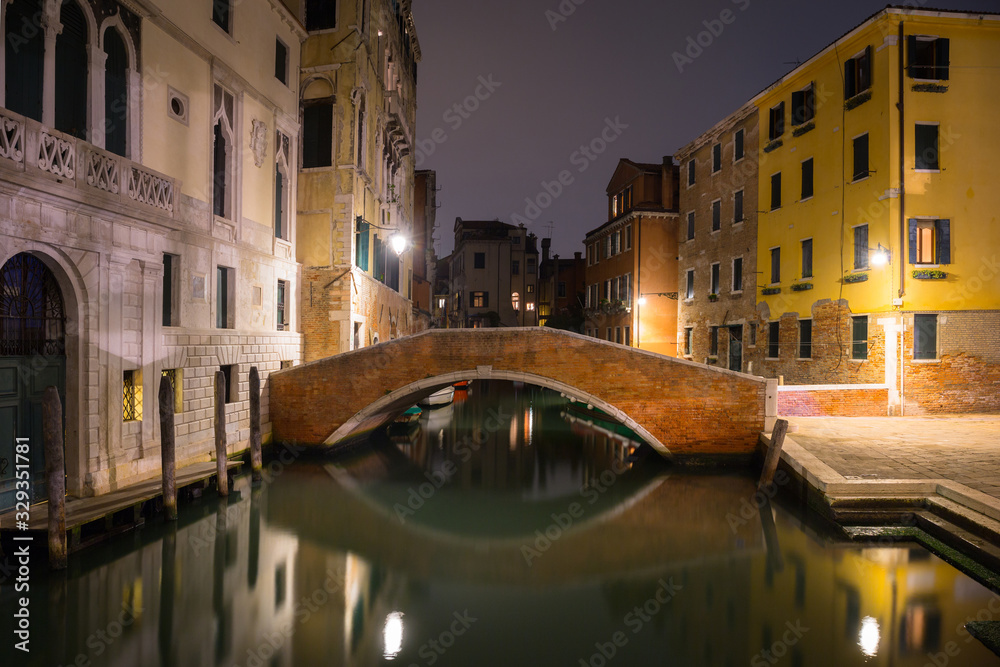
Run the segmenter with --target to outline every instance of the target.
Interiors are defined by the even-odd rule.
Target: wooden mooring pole
[[[257,367],[252,366],[249,375],[250,406],[250,441],[252,476],[252,482],[259,483],[262,479],[261,425],[260,402],[260,380]]]
[[[220,370],[216,372],[215,379],[215,440],[217,463],[217,486],[219,495],[225,497],[229,494],[228,483],[227,458],[226,447],[226,428],[225,401],[227,386],[225,373]]]
[[[43,434],[48,500],[48,547],[50,567],[54,570],[64,570],[67,566],[67,555],[65,505],[65,475],[62,407],[59,393],[56,387],[50,386],[45,389],[43,399]]]
[[[163,505],[166,519],[174,522],[177,518],[177,498],[175,476],[176,465],[175,448],[175,435],[174,402],[175,390],[170,379],[166,376],[161,376],[158,398],[159,403]]]
[[[778,419],[775,423],[770,440],[770,445],[767,452],[758,486],[758,490],[763,489],[772,482],[775,473],[780,460],[781,451],[788,427],[788,421],[783,419]]]

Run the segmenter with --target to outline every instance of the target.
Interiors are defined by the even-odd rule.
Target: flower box
[[[920,280],[941,280],[946,279],[948,274],[946,272],[934,269],[920,269],[912,271],[912,278]]]
[[[805,291],[813,289],[813,284],[810,282],[803,283],[796,283],[790,286],[793,292],[798,292]]]
[[[714,302],[718,300],[718,294],[712,293],[708,295],[709,302],[710,301]]]
[[[921,83],[912,85],[912,91],[917,92],[944,93],[949,89],[947,85],[931,83]]]
[[[763,149],[764,153],[769,153],[775,150],[783,145],[783,141],[780,139],[775,139],[766,145]]]
[[[766,296],[771,295],[775,295],[781,293],[781,287],[769,287],[762,289],[762,294]]]
[[[869,278],[869,273],[856,273],[854,274],[849,274],[844,276],[843,281],[845,283],[858,283],[867,281]]]
[[[871,99],[872,95],[871,88],[845,101],[844,106],[845,110],[851,110],[863,104]]]
[[[815,123],[811,121],[805,124],[796,127],[793,131],[793,137],[798,137],[803,135],[814,129],[815,129]]]

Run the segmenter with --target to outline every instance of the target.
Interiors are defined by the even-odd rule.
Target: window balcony
[[[151,212],[174,217],[178,187],[175,180],[121,156],[101,149],[87,142],[46,127],[34,120],[0,107],[0,169],[21,172],[25,175],[49,180],[78,190],[94,203],[117,204],[126,208],[145,207]]]

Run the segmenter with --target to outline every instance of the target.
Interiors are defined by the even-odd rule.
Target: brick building
[[[429,170],[415,171],[414,216],[411,244],[411,251],[413,259],[412,278],[412,300],[414,324],[414,330],[418,331],[431,327],[434,318],[432,299],[437,270],[437,259],[434,247],[437,203],[436,196],[436,172]]]
[[[608,201],[607,222],[586,235],[586,312],[585,333],[591,336],[672,356],[677,353],[677,311],[678,169],[670,155],[659,164],[637,163],[627,159],[621,159],[607,189]]]
[[[564,259],[557,255],[550,257],[551,238],[543,238],[541,242],[542,248],[542,258],[539,268],[539,326],[546,326],[552,317],[552,326],[571,329],[578,332],[583,328],[583,313],[586,285],[586,265],[582,252],[576,252],[573,259]]]
[[[678,260],[679,309],[678,318],[679,356],[743,372],[759,370],[762,349],[757,343],[757,241],[758,113],[755,105],[747,104],[678,152],[682,182],[679,188],[680,230]]]

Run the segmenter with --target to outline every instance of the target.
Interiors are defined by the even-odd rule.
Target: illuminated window
[[[527,302],[526,305],[526,311],[534,311],[535,309],[535,303],[533,302]]]
[[[515,312],[519,311],[520,305],[520,297],[518,292],[513,292],[511,299],[513,308]]]
[[[483,308],[488,307],[488,292],[483,292],[472,292],[470,296],[470,301],[473,308]]]
[[[142,421],[142,386],[141,371],[137,370],[127,370],[123,372],[123,421]]]

